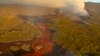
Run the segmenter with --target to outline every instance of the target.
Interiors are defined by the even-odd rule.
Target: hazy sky
[[[100,2],[100,0],[85,0],[88,1],[99,2]]]

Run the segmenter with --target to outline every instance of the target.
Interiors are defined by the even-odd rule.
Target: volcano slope
[[[99,26],[100,22],[100,15],[99,17],[100,12],[99,11],[100,5],[95,3],[87,3],[87,10],[88,10],[90,14],[89,21],[90,25],[84,24],[70,20],[70,18],[74,18],[75,17],[63,16],[56,16],[51,19],[52,21],[53,19],[53,23],[46,23],[47,27],[51,30],[53,34],[52,35],[52,39],[59,45],[66,50],[69,50],[77,56],[100,56],[100,24]],[[25,23],[21,20],[20,19],[20,18],[13,14],[17,14],[20,15],[20,12],[19,14],[17,13],[18,12],[14,13],[13,9],[7,10],[7,8],[8,8],[10,7],[1,7],[2,8],[0,9],[6,8],[6,11],[5,10],[3,11],[1,10],[0,17],[0,42],[4,42],[4,43],[16,41],[22,40],[27,41],[34,38],[42,33],[38,30],[38,29],[34,24],[30,25],[32,24]],[[22,12],[21,15],[24,14],[22,15],[28,16]],[[20,10],[20,8],[17,9]],[[16,10],[17,10],[16,8],[15,12]],[[5,15],[2,15],[3,14]]]

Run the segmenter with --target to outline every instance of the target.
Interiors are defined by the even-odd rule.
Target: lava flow
[[[26,53],[21,56],[42,56],[51,52],[54,46],[54,44],[51,38],[51,34],[48,30],[48,29],[43,21],[39,21],[36,25],[41,31],[43,34],[43,36],[41,36],[32,41],[31,48],[34,50],[30,53]],[[43,18],[43,20],[44,20],[44,19]]]

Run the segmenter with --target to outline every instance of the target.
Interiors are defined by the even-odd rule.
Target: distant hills
[[[94,23],[95,24],[96,24],[100,25],[100,3],[95,3],[90,2],[86,3],[86,8],[88,11],[90,15],[90,21]]]

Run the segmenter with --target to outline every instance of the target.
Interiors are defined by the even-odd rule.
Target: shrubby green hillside
[[[100,40],[100,26],[92,25],[81,24],[76,22],[74,22],[68,19],[70,18],[66,17],[60,17],[62,18],[57,18],[57,20],[55,20],[54,25],[53,23],[52,27],[49,27],[53,30],[56,30],[53,37],[55,41],[59,44],[64,48],[72,51],[75,53],[76,53],[77,56],[80,56],[82,53],[82,55],[86,53],[96,56],[97,54],[99,56],[100,52],[100,42],[99,44]]]

